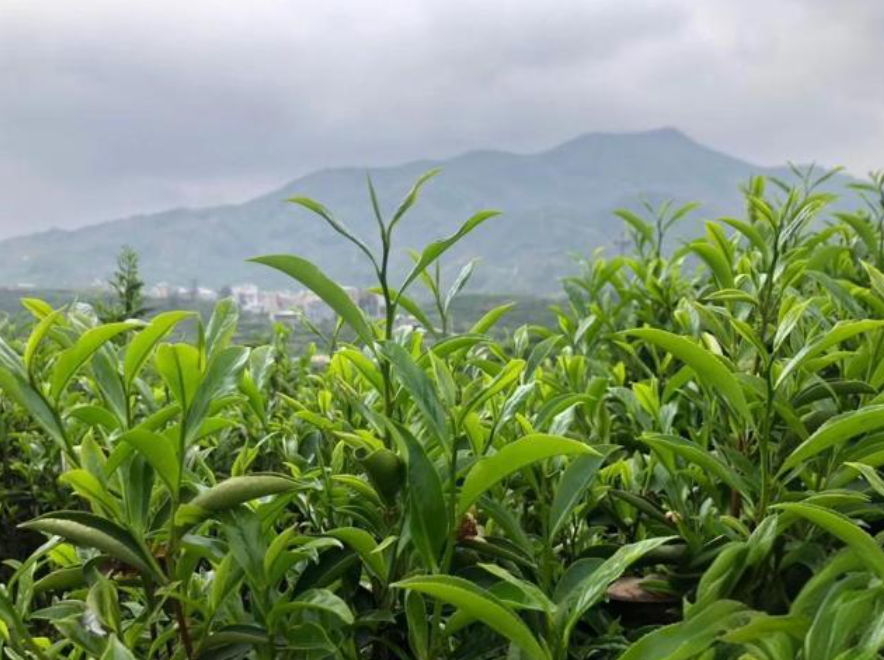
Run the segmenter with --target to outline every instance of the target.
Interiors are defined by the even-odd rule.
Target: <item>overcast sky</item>
[[[438,0],[247,0],[0,0],[0,237],[55,227],[71,227],[139,212],[243,200],[314,169],[341,164],[378,165],[425,157],[441,157],[484,146],[523,151],[539,150],[588,131],[619,131],[676,126],[703,143],[763,165],[792,160],[840,164],[859,174],[884,165],[884,0]]]

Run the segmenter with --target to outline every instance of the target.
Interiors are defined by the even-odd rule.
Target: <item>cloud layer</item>
[[[884,38],[884,3],[873,0],[743,0],[528,1],[524,0],[369,1],[217,0],[59,3],[52,0],[3,0],[0,11],[0,237],[54,227],[70,227],[138,212],[240,200],[314,169],[342,164],[375,165],[487,147],[529,151],[590,131],[638,130],[669,124],[727,152],[767,165],[791,159],[844,165],[858,174],[884,165]]]

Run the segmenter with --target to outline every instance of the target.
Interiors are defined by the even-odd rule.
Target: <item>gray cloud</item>
[[[350,1],[216,0],[119,2],[106,0],[60,3],[50,0],[3,0],[0,13],[0,236],[57,226],[68,227],[136,212],[243,199],[310,170],[340,164],[383,164],[486,146],[531,151],[591,130],[636,130],[670,124],[713,146],[756,162],[813,161],[845,165],[858,174],[884,165],[884,80],[878,68],[884,57],[884,4],[875,0],[747,0],[674,0],[574,1],[483,0],[355,2]]]

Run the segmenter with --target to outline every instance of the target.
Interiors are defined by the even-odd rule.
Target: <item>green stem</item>
[[[458,429],[455,427],[452,437],[448,484],[449,494],[449,511],[448,516],[450,523],[449,533],[439,572],[443,574],[449,574],[458,538],[459,530],[457,516],[457,447]],[[436,600],[432,617],[431,635],[429,645],[431,658],[441,657],[436,653],[437,646],[441,641],[440,631],[441,627],[442,604],[441,600]],[[457,424],[455,419],[452,424]]]
[[[761,492],[756,517],[759,521],[765,514],[770,495],[770,437],[772,430],[772,419],[774,407],[775,389],[773,381],[774,348],[768,335],[768,329],[771,322],[771,315],[774,310],[775,297],[774,278],[780,255],[780,235],[782,223],[779,224],[774,234],[773,251],[767,271],[760,302],[762,312],[760,334],[760,342],[769,353],[763,365],[766,394],[765,414],[762,420],[762,428],[758,440]]]

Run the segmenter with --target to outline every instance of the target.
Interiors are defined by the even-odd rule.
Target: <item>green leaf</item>
[[[722,641],[728,644],[749,644],[753,642],[771,638],[774,634],[786,634],[798,640],[806,638],[809,625],[809,621],[803,617],[794,615],[769,615],[765,613],[747,612],[744,617],[737,614],[736,619],[729,618],[727,623],[733,626],[723,637]],[[740,618],[745,618],[746,622],[741,625]]]
[[[81,566],[66,568],[55,570],[41,578],[34,583],[34,594],[37,595],[49,592],[62,592],[83,586],[85,583],[85,575]]]
[[[464,223],[456,233],[444,239],[438,240],[425,247],[415,265],[406,277],[399,291],[403,294],[407,288],[423,271],[449,249],[477,227],[487,220],[499,215],[499,211],[482,211],[477,213]]]
[[[240,391],[247,397],[249,407],[263,424],[267,424],[266,409],[266,401],[262,393],[249,373],[244,373],[240,382],[239,387]]]
[[[306,652],[306,657],[323,657],[334,656],[340,649],[325,631],[324,627],[314,623],[309,622],[289,628],[286,632],[286,646],[294,650]]]
[[[530,604],[532,608],[546,613],[550,615],[554,614],[556,606],[537,585],[517,577],[504,568],[495,564],[484,564],[477,564],[481,568],[515,588],[525,599],[525,604]]]
[[[864,243],[871,254],[876,254],[879,249],[877,233],[870,222],[864,217],[858,214],[836,213],[835,216],[840,220],[851,227]]]
[[[478,259],[473,259],[465,264],[460,271],[457,277],[446,293],[443,305],[444,310],[448,311],[457,295],[463,290],[471,276]]]
[[[250,261],[272,267],[290,276],[298,281],[316,294],[346,322],[356,333],[359,338],[369,346],[373,345],[374,335],[362,312],[345,291],[309,261],[292,255],[269,255],[251,259]]]
[[[312,588],[326,587],[337,581],[351,569],[358,564],[358,555],[349,548],[333,548],[322,553],[319,563],[309,565],[301,574],[296,585],[296,591],[302,592]]]
[[[135,656],[124,646],[116,636],[112,634],[109,639],[105,651],[101,656],[101,660],[137,660]]]
[[[222,627],[203,638],[196,660],[239,660],[246,656],[251,648],[266,645],[268,641],[268,634],[263,627],[255,625],[236,624]]]
[[[654,231],[652,227],[633,212],[627,209],[615,209],[614,214],[624,220],[646,243],[654,244]]]
[[[441,168],[434,168],[420,176],[410,190],[399,204],[391,220],[387,233],[389,237],[395,227],[401,219],[416,202],[424,185],[441,172]]]
[[[460,416],[461,420],[465,419],[469,412],[480,407],[490,399],[505,390],[519,379],[526,366],[526,361],[519,359],[515,359],[508,362],[499,373],[470,400],[465,404],[460,412]]]
[[[553,540],[592,484],[597,474],[599,468],[605,459],[605,455],[590,455],[576,457],[565,470],[558,485],[553,502],[549,512],[549,541]]]
[[[68,416],[83,422],[88,425],[92,426],[103,427],[105,430],[112,431],[119,429],[120,423],[116,416],[109,410],[105,407],[96,405],[81,405],[73,408],[68,411]]]
[[[27,342],[23,358],[26,369],[30,370],[35,356],[43,340],[52,328],[62,317],[63,310],[56,310],[43,317],[33,330],[30,335]]]
[[[236,391],[240,382],[242,373],[248,361],[249,355],[248,349],[241,347],[231,347],[219,351],[211,360],[206,371],[195,392],[186,416],[186,423],[185,445],[198,433],[212,402],[226,395]]]
[[[404,464],[401,458],[390,450],[382,448],[370,451],[366,449],[357,453],[357,458],[364,468],[377,494],[380,494],[388,505],[394,504],[397,496],[402,487],[402,478],[406,473]],[[337,479],[345,475],[336,475]]]
[[[382,374],[373,361],[360,351],[354,348],[342,348],[337,351],[336,355],[340,355],[350,361],[356,367],[359,372],[375,389],[379,393],[383,393],[384,387]]]
[[[20,356],[4,340],[0,335],[0,368],[23,378],[27,378],[28,374],[24,364]]]
[[[735,470],[697,444],[678,436],[653,433],[644,433],[639,439],[654,449],[662,449],[671,452],[700,467],[704,470],[743,495],[749,497],[749,485],[737,474]]]
[[[200,368],[200,353],[195,347],[185,344],[162,344],[157,347],[154,357],[154,364],[158,373],[174,397],[180,405],[185,410],[189,407],[199,383],[201,375]]]
[[[884,498],[884,481],[875,468],[866,464],[858,462],[845,462],[845,465],[861,473],[866,480],[875,492]]]
[[[243,507],[237,507],[223,512],[220,519],[230,552],[245,574],[253,589],[259,592],[266,586],[266,575],[264,571],[264,560],[269,550],[266,539],[261,530],[261,521],[258,515],[250,509]]]
[[[64,430],[54,410],[40,393],[31,386],[26,377],[0,367],[0,387],[6,394],[28,412],[46,433],[63,449],[72,452],[72,448],[68,443]]]
[[[567,646],[571,632],[584,613],[599,601],[604,596],[609,585],[618,578],[634,563],[649,552],[670,541],[676,537],[657,537],[622,546],[609,558],[603,562],[583,579],[580,583],[567,592],[564,602],[559,603],[559,611],[557,621],[563,643]]]
[[[148,358],[150,353],[158,344],[173,328],[177,324],[186,318],[194,316],[194,312],[182,311],[172,311],[159,314],[153,318],[150,324],[135,335],[127,347],[124,360],[124,383],[128,391],[132,382]]]
[[[489,330],[506,314],[516,307],[516,303],[506,303],[492,309],[485,313],[469,330],[469,334],[484,334]]]
[[[48,657],[36,643],[25,625],[18,607],[13,602],[4,586],[0,584],[0,638],[4,643],[10,640],[14,642],[20,642],[33,652],[33,656],[41,660],[48,660]]]
[[[59,354],[51,375],[51,395],[53,399],[57,399],[76,372],[88,359],[108,341],[114,337],[138,326],[135,322],[128,321],[117,323],[112,323],[93,328],[83,333],[73,345]]]
[[[324,219],[335,231],[355,245],[369,258],[372,263],[376,265],[376,261],[374,256],[368,246],[360,239],[343,223],[336,219],[329,209],[313,199],[301,196],[291,198],[285,201],[296,204],[310,211]]]
[[[726,255],[716,246],[706,241],[701,240],[692,242],[687,248],[696,253],[705,263],[712,272],[720,288],[733,288],[734,284],[734,278],[732,266],[727,259]]]
[[[208,515],[228,510],[246,502],[266,496],[294,490],[299,486],[297,482],[287,476],[272,474],[250,474],[252,475],[232,477],[200,493],[179,509],[180,519],[176,519],[176,524],[183,525],[199,521]]]
[[[729,369],[710,352],[689,340],[669,332],[651,328],[641,328],[625,331],[629,335],[634,336],[654,344],[669,352],[689,366],[712,392],[719,393],[746,422],[751,422],[751,414],[739,382]]]
[[[167,435],[140,429],[134,429],[122,434],[117,441],[128,443],[141,453],[157,474],[166,484],[173,497],[177,499],[180,480],[180,461],[174,441]]]
[[[31,313],[36,319],[41,319],[52,313],[53,309],[46,301],[37,298],[25,297],[20,299],[21,305]]]
[[[884,404],[870,406],[839,415],[830,419],[795,449],[785,460],[779,470],[780,475],[797,466],[804,461],[830,448],[841,444],[857,436],[884,428]]]
[[[531,352],[526,363],[525,374],[525,380],[530,379],[535,370],[542,364],[558,345],[564,341],[562,335],[553,335],[544,339],[537,344]]]
[[[422,413],[430,429],[443,444],[448,444],[448,431],[445,410],[437,394],[432,381],[423,370],[419,367],[404,348],[394,342],[389,341],[383,343],[381,353],[393,366],[395,375]]]
[[[568,455],[600,455],[587,445],[573,439],[544,434],[531,434],[505,446],[492,456],[484,458],[477,462],[468,473],[462,487],[458,505],[458,514],[462,516],[482,494],[508,476],[535,462],[555,456]]]
[[[784,383],[790,374],[812,358],[818,356],[829,348],[857,335],[879,328],[884,324],[884,320],[867,320],[854,321],[840,321],[825,335],[816,341],[804,347],[789,360],[779,375],[775,385],[777,389]]]
[[[403,453],[407,456],[408,516],[409,527],[413,542],[430,569],[436,568],[441,550],[450,529],[450,524],[440,477],[434,465],[427,456],[423,447],[413,435],[403,428],[395,434],[397,439],[403,446]]]
[[[441,359],[434,352],[430,351],[427,354],[429,358],[431,368],[435,382],[435,386],[441,395],[441,399],[446,407],[450,409],[456,406],[458,389],[453,372],[449,367],[445,360]],[[466,419],[464,424],[468,424]]]
[[[364,563],[377,577],[386,583],[388,576],[387,564],[382,555],[377,552],[378,545],[374,538],[367,531],[353,527],[342,527],[326,532],[324,534],[342,542],[356,551]]]
[[[793,397],[790,404],[793,408],[799,408],[823,399],[829,398],[837,402],[840,397],[859,394],[876,394],[877,390],[864,381],[856,380],[839,380],[818,381],[809,385]]]
[[[112,498],[105,485],[89,471],[85,469],[73,469],[65,472],[59,478],[60,481],[69,485],[80,495],[88,500],[99,503],[112,513],[117,515],[121,512],[117,501]]]
[[[338,596],[326,589],[309,589],[299,595],[293,601],[280,601],[274,606],[269,615],[268,622],[271,629],[275,628],[281,617],[294,612],[307,610],[332,615],[345,625],[352,625],[354,621],[353,614],[348,605]]]
[[[417,591],[407,591],[405,598],[405,608],[409,645],[419,660],[429,660],[429,626],[425,601],[421,593]]]
[[[239,318],[239,311],[234,299],[228,297],[218,301],[215,306],[205,332],[205,347],[207,356],[211,358],[219,351],[228,347],[232,338],[236,331]]]
[[[799,515],[825,530],[840,539],[853,549],[859,559],[874,573],[880,578],[884,580],[884,551],[875,539],[844,515],[816,505],[799,503],[776,504],[776,508]]]
[[[711,604],[696,615],[687,620],[657,629],[643,636],[629,647],[617,660],[690,660],[706,650],[720,638],[739,625],[747,616],[747,606],[734,601],[722,600]]]
[[[773,342],[773,351],[777,352],[785,340],[787,339],[803,316],[806,310],[813,301],[809,299],[795,303],[779,321]]]
[[[728,596],[740,582],[745,571],[748,567],[748,560],[751,549],[747,542],[734,541],[726,545],[718,551],[712,563],[704,572],[697,587],[696,608],[702,610],[712,603]],[[693,607],[689,612],[694,612]]]
[[[133,567],[158,579],[162,582],[165,578],[155,561],[129,531],[106,519],[89,513],[70,511],[60,511],[44,515],[20,525],[20,527],[60,536],[77,544],[97,549]]]
[[[550,655],[533,634],[526,624],[508,607],[492,594],[465,580],[457,577],[437,575],[411,578],[394,584],[394,587],[420,592],[452,605],[490,628],[519,647],[533,660],[550,660]]]
[[[755,228],[748,223],[732,218],[720,218],[720,221],[730,226],[735,229],[748,239],[750,243],[764,255],[766,255],[769,249],[767,242]]]

